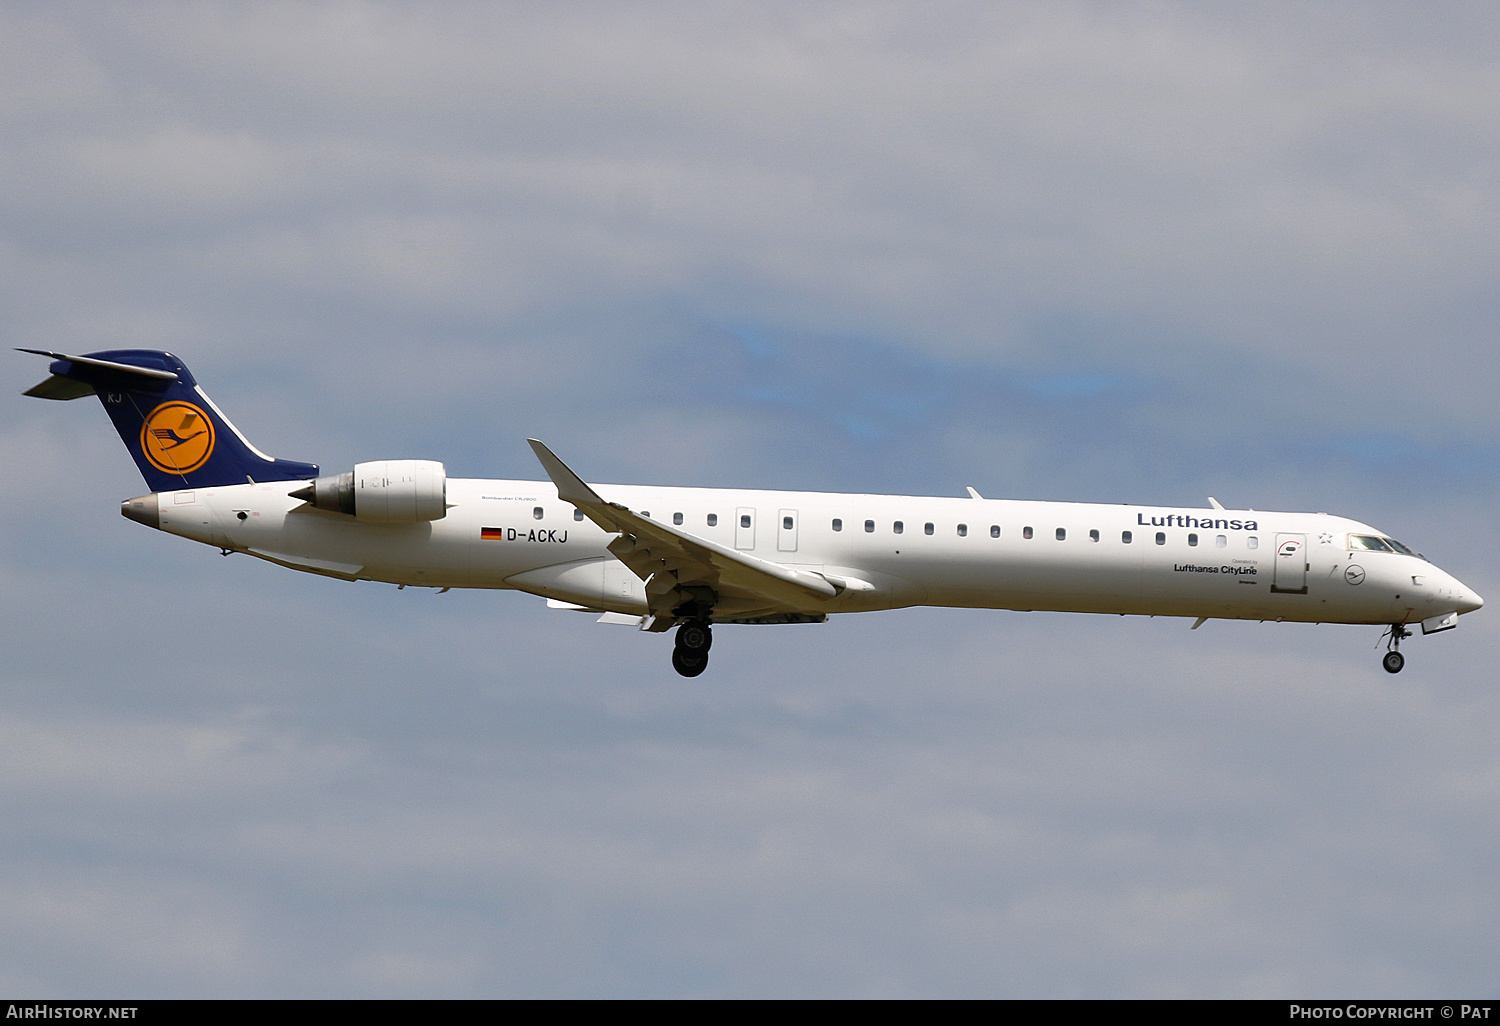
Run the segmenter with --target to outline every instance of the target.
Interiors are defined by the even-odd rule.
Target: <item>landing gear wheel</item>
[[[1404,658],[1399,651],[1401,641],[1412,636],[1412,631],[1406,628],[1404,622],[1390,625],[1385,635],[1388,639],[1388,650],[1382,660],[1383,667],[1388,673],[1395,674],[1400,672],[1404,666]]]
[[[691,621],[679,627],[675,640],[675,644],[678,650],[706,655],[712,646],[712,633],[708,624],[700,621]]]
[[[703,673],[707,666],[708,661],[706,654],[688,652],[681,648],[675,648],[672,657],[672,667],[681,675],[685,677],[695,677]]]

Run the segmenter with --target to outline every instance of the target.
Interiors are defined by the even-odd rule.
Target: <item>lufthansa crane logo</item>
[[[141,448],[152,465],[166,473],[184,474],[199,469],[212,455],[215,444],[215,434],[212,422],[202,409],[188,402],[170,401],[157,407],[146,417],[141,430]]]

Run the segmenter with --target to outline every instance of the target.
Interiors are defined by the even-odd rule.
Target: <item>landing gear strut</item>
[[[1405,660],[1399,650],[1400,641],[1411,636],[1412,632],[1401,624],[1392,624],[1387,633],[1388,640],[1388,650],[1382,660],[1383,669],[1392,674],[1398,673],[1403,669]]]
[[[691,620],[678,627],[672,659],[673,668],[683,677],[697,677],[707,668],[708,655],[712,642],[712,633],[709,623],[704,620]]]

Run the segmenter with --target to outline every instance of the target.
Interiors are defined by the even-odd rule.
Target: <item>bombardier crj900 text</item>
[[[1197,617],[1300,621],[1384,625],[1387,632],[1386,671],[1402,669],[1400,643],[1417,623],[1425,634],[1449,629],[1483,600],[1458,580],[1374,527],[1332,515],[1241,510],[1161,508],[1074,503],[955,498],[586,484],[538,440],[530,443],[550,482],[448,479],[442,463],[414,459],[360,463],[348,472],[320,477],[317,465],[270,458],[251,445],[209,399],[180,360],[166,352],[121,349],[78,357],[25,349],[54,359],[50,376],[25,394],[55,400],[97,394],[152,491],[122,503],[123,515],[150,527],[303,571],[339,578],[439,588],[516,589],[544,597],[552,606],[598,613],[601,621],[635,624],[651,632],[677,631],[672,665],[691,677],[706,668],[714,623],[775,624],[823,622],[831,614],[923,605]]]

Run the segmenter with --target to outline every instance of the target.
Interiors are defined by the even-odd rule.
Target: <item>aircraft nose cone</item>
[[[1484,600],[1473,590],[1465,586],[1460,586],[1458,612],[1465,613],[1477,610],[1484,605]]]
[[[121,514],[127,518],[154,529],[160,529],[160,520],[158,498],[156,492],[147,495],[124,500],[121,504]]]

